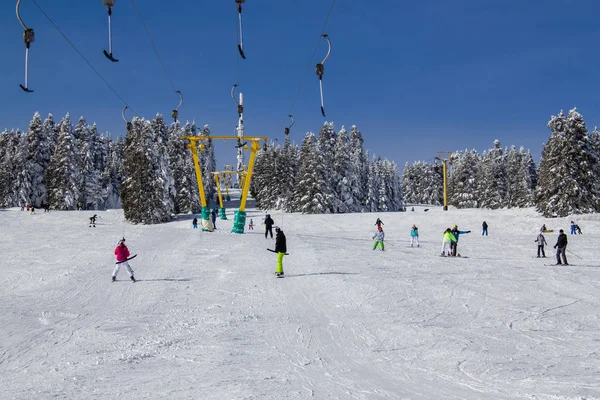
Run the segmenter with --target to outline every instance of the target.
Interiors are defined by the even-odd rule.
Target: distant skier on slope
[[[553,248],[557,249],[556,255],[557,265],[565,264],[563,265],[569,265],[567,261],[566,254],[566,248],[568,243],[567,236],[561,228],[557,241],[557,242]],[[561,261],[561,255],[562,257],[562,264]]]
[[[456,256],[458,255],[457,250],[457,246],[459,239],[460,234],[467,234],[472,232],[470,230],[466,231],[461,231],[459,230],[457,225],[454,225],[452,232],[455,238],[455,240],[452,245],[452,256]]]
[[[252,220],[251,218],[248,226],[249,230],[254,230],[253,218]]]
[[[456,243],[456,239],[452,232],[451,228],[447,228],[444,232],[443,240],[442,245],[441,256],[445,257],[450,256],[451,256],[452,252],[452,243]]]
[[[377,219],[375,223],[375,224],[378,228],[382,226],[380,225],[384,225],[384,223],[379,219],[381,218],[377,218]]]
[[[97,214],[94,214],[93,216],[89,218],[90,222],[90,227],[95,227],[95,223],[97,218]]]
[[[270,237],[273,238],[273,233],[272,229],[274,224],[274,220],[271,218],[270,214],[266,214],[266,216],[264,220],[265,228],[265,237],[266,239],[269,233],[270,235]]]
[[[130,256],[130,252],[125,244],[125,238],[122,238],[119,242],[118,246],[115,249],[114,253],[116,257],[117,262],[114,271],[112,275],[112,281],[115,282],[119,271],[121,266],[124,266],[133,282],[136,282],[136,279],[134,277],[134,272],[130,266],[127,260]]]
[[[410,232],[411,238],[411,247],[413,247],[413,244],[416,244],[418,248],[419,246],[419,236],[418,227],[415,225],[413,225]]]
[[[482,237],[483,235],[488,236],[488,225],[486,221],[483,221],[482,226]]]
[[[381,226],[382,225],[378,225],[378,230],[372,237],[375,241],[373,248],[374,251],[377,248],[380,243],[381,246],[381,251],[384,251],[384,240],[385,234]]]
[[[286,240],[285,234],[283,232],[279,227],[275,227],[276,235],[275,252],[277,252],[277,261],[276,276],[283,277],[284,274],[282,260],[287,251]]]
[[[535,241],[537,243],[538,247],[537,254],[537,258],[540,258],[541,253],[543,258],[546,258],[545,254],[544,247],[547,243],[543,234],[543,233],[540,232],[537,237]]]
[[[197,217],[194,217],[193,222],[192,220],[193,229],[197,229],[197,225],[198,221]]]

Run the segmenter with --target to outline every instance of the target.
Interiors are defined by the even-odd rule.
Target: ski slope
[[[569,236],[569,266],[555,266],[553,247],[560,227],[568,233],[571,218],[543,219],[531,209],[507,210],[449,210],[415,208],[415,212],[332,215],[271,214],[276,224],[283,227],[290,255],[284,258],[285,279],[274,278],[276,255],[265,250],[274,247],[274,240],[264,238],[263,213],[249,208],[247,218],[254,218],[255,230],[242,235],[230,234],[234,209],[228,209],[228,221],[217,220],[217,231],[210,233],[191,229],[192,215],[180,216],[171,223],[148,226],[125,224],[121,210],[53,212],[30,215],[17,209],[0,210],[0,399],[437,399],[600,399],[600,214],[577,217],[584,235]],[[111,282],[116,244],[124,234],[131,253],[139,255],[130,263],[139,282],[133,284],[122,269],[116,283]],[[440,258],[443,229],[456,225],[473,233],[460,236],[459,252],[469,258]],[[536,259],[536,234],[543,223],[556,232],[548,235],[547,259]],[[382,218],[386,235],[386,251],[372,251],[375,218]],[[421,248],[409,248],[411,225],[419,226]],[[88,218],[96,212],[100,217],[95,228],[88,228]],[[489,237],[480,236],[483,219],[489,224]]]

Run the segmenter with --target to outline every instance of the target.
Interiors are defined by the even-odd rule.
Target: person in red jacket
[[[114,253],[117,261],[115,269],[112,275],[112,281],[115,281],[121,266],[124,266],[133,282],[137,282],[134,276],[134,273],[127,260],[130,256],[130,252],[125,244],[125,237],[119,241],[118,245],[115,249]]]

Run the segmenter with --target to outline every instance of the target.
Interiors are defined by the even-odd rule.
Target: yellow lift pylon
[[[241,188],[242,193],[239,210],[235,212],[234,223],[231,233],[244,233],[244,229],[246,217],[245,209],[257,151],[261,149],[259,142],[262,141],[266,144],[268,137],[256,137],[244,136],[243,140],[251,142],[250,151],[251,152],[249,161],[247,171],[230,171],[233,173],[242,175],[243,179],[243,184]],[[188,147],[192,153],[196,175],[202,209],[202,229],[206,231],[213,231],[214,227],[210,218],[210,210],[208,207],[204,190],[200,163],[198,153],[198,141],[202,145],[204,141],[215,139],[220,140],[238,140],[239,136],[183,136],[180,138],[190,140]],[[220,207],[223,208],[222,202],[222,198],[219,194]],[[218,191],[219,186],[217,182]]]

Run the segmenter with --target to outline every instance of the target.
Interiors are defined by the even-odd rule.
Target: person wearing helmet
[[[130,256],[130,252],[125,244],[125,238],[122,238],[119,243],[114,252],[117,261],[116,264],[115,269],[112,275],[112,281],[115,282],[119,271],[121,266],[124,266],[130,277],[133,282],[136,282],[136,279],[134,277],[134,273],[127,260]]]
[[[381,251],[384,251],[384,238],[385,234],[383,230],[381,225],[378,225],[378,230],[372,237],[375,241],[373,248],[374,251],[377,248],[380,243],[381,246]]]
[[[275,227],[276,235],[275,251],[278,257],[277,260],[276,276],[283,277],[284,274],[282,260],[287,251],[286,240],[285,234],[283,232],[279,227]]]
[[[470,230],[466,231],[461,231],[459,230],[457,225],[454,225],[453,230],[452,228],[452,233],[455,238],[455,240],[451,245],[452,252],[452,256],[457,256],[457,245],[461,234],[467,234],[472,232]]]

